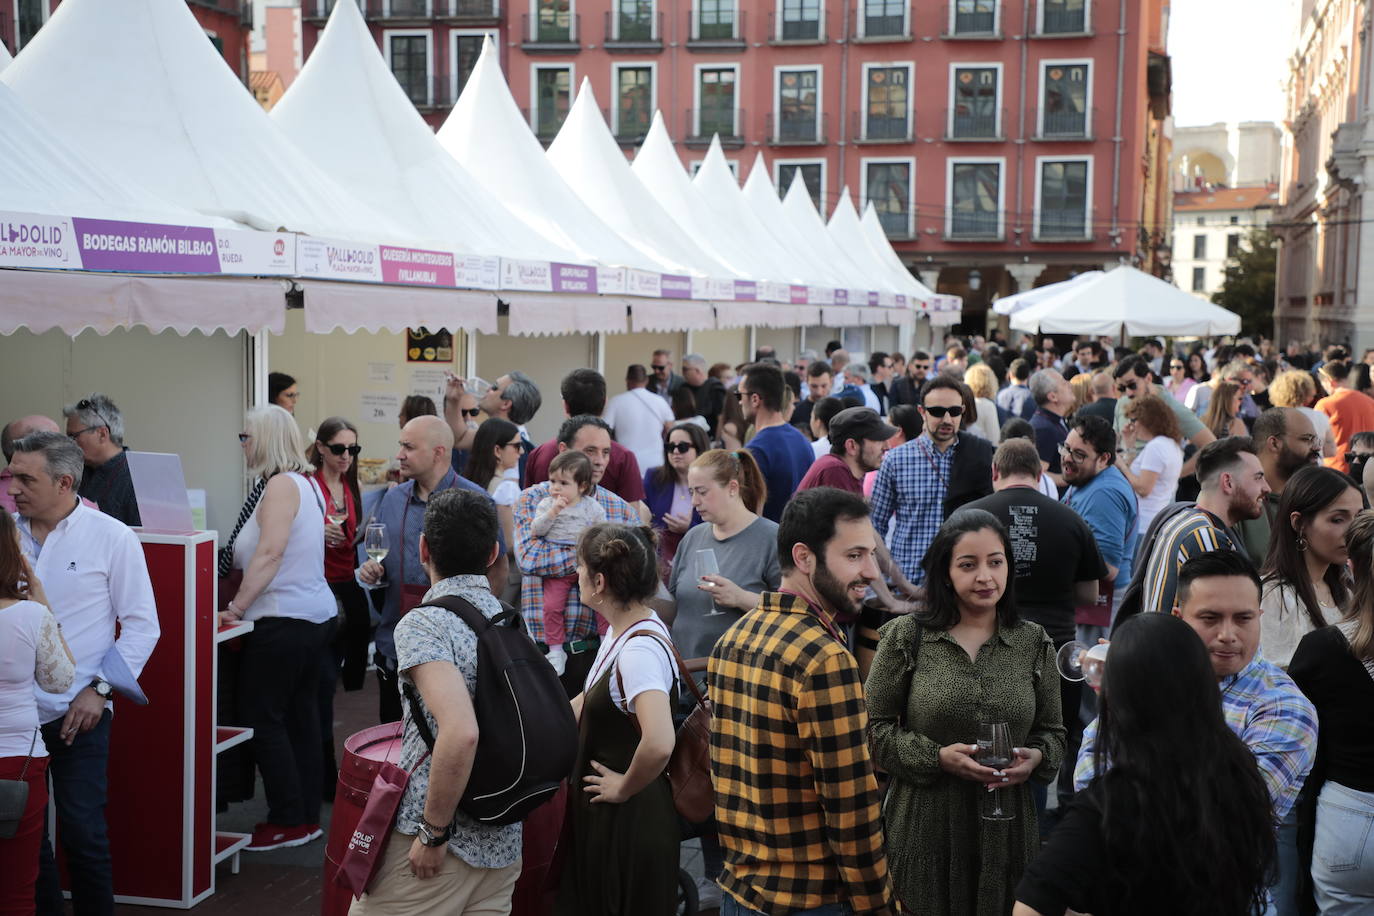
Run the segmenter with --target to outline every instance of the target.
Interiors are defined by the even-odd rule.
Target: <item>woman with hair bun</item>
[[[665,770],[676,740],[672,712],[678,665],[666,626],[646,604],[659,587],[657,550],[651,529],[602,522],[587,529],[579,540],[577,574],[581,600],[610,623],[586,680],[584,692],[572,701],[579,720],[579,752],[569,809],[571,844],[563,873],[558,912],[568,916],[596,913],[611,916],[668,916],[676,911],[680,835],[678,820]]]

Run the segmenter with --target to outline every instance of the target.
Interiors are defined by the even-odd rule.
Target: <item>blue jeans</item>
[[[1323,916],[1350,916],[1374,912],[1374,793],[1356,791],[1329,780],[1324,784],[1318,797],[1312,871],[1318,905]]]
[[[42,726],[42,737],[50,757],[48,770],[59,829],[59,835],[66,858],[74,913],[78,916],[112,916],[114,909],[111,859],[105,817],[111,712],[106,709],[97,725],[87,733],[77,735],[69,747],[61,737],[61,718]],[[45,817],[36,894],[36,912],[42,916],[59,916],[67,911]]]
[[[803,910],[795,910],[785,914],[765,914],[761,911],[754,910],[742,905],[726,892],[723,896],[720,912],[721,916],[851,916],[852,911],[847,904],[837,903],[827,904],[820,907]]]
[[[1297,900],[1301,867],[1298,849],[1298,811],[1302,804],[1301,796],[1279,825],[1277,832],[1277,879],[1270,889],[1270,900],[1265,916],[1298,916],[1299,909]]]

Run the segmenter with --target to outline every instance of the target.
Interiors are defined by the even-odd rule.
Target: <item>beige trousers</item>
[[[394,831],[387,844],[382,863],[367,893],[351,905],[348,916],[489,916],[506,916],[510,913],[513,889],[521,871],[521,863],[498,869],[475,868],[451,853],[446,856],[440,873],[432,878],[421,880],[412,873],[408,856],[414,838]]]

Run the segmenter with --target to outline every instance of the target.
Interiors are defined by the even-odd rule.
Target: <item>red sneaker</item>
[[[245,847],[245,851],[265,851],[290,847],[302,846],[323,835],[323,832],[319,825],[295,825],[289,826],[267,823],[257,824],[249,844]]]

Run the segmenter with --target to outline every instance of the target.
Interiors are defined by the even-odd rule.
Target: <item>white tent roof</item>
[[[901,293],[918,300],[927,301],[932,294],[928,289],[898,263],[896,268],[872,246],[853,206],[847,186],[841,192],[838,202],[827,225],[827,231],[836,244],[869,275],[875,278],[872,282],[890,287]],[[885,236],[883,242],[887,244]]]
[[[444,150],[387,67],[354,1],[340,0],[299,76],[270,112],[271,119],[327,174],[355,191],[363,201],[410,230],[414,236],[451,246],[463,253],[558,261],[576,260],[572,252],[548,240],[509,211]]]
[[[897,272],[898,277],[906,277],[907,288],[918,298],[926,302],[931,301],[937,294],[917,278],[903,263],[893,248],[881,224],[873,204],[868,202],[860,219],[860,228],[871,249]]]
[[[802,252],[818,280],[829,286],[847,286],[845,280],[833,271],[830,251],[816,247],[814,238],[800,229],[785,213],[780,197],[769,175],[762,153],[758,153],[753,166],[743,188],[743,195],[765,227],[785,249]]]
[[[214,219],[169,203],[111,173],[73,151],[27,110],[8,86],[0,84],[0,162],[25,164],[23,168],[11,167],[0,171],[0,210],[178,225],[229,226],[228,221]]]
[[[404,232],[367,208],[322,173],[282,135],[224,63],[185,4],[168,0],[65,0],[20,56],[0,76],[28,107],[72,147],[176,203],[265,230],[284,228],[347,237],[404,236]]]
[[[1033,333],[1115,335],[1122,331],[1134,336],[1224,335],[1239,333],[1241,320],[1237,314],[1200,300],[1175,286],[1130,266],[1121,266],[1107,272],[1096,279],[1076,285],[1061,294],[1013,314],[1009,320],[1012,328]]]
[[[998,299],[994,302],[993,309],[997,314],[1011,315],[1036,304],[1058,296],[1078,285],[1094,281],[1104,275],[1102,271],[1085,271],[1067,280],[1031,289]]]
[[[522,118],[501,71],[495,45],[488,39],[455,107],[437,134],[440,142],[477,180],[498,191],[506,206],[557,244],[578,253],[581,261],[659,271],[673,271],[674,265],[661,263],[649,250],[635,246],[595,215],[552,166],[530,128]]]
[[[0,43],[0,70],[4,70],[7,65],[12,61],[12,57],[3,43]]]
[[[814,249],[825,252],[830,260],[831,272],[837,275],[841,281],[840,286],[859,291],[890,289],[891,285],[884,278],[868,275],[835,242],[827,231],[825,222],[818,212],[802,177],[801,171],[797,170],[782,202],[784,212],[797,231],[809,238]]]
[[[584,79],[567,118],[547,152],[548,160],[584,203],[621,235],[653,250],[659,260],[680,265],[683,271],[705,276],[724,278],[735,276],[734,272],[697,244],[678,222],[674,220],[635,176],[604,120],[588,79]]]

